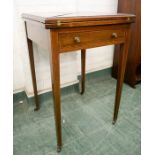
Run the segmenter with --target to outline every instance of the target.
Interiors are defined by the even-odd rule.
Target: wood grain
[[[80,48],[81,49],[89,48],[101,46],[107,44],[115,44],[124,42],[125,30],[123,29],[115,29],[111,28],[113,29],[103,29],[99,31],[97,30],[92,31],[88,31],[88,30],[84,32],[78,31],[80,32],[68,32],[60,33],[59,35],[59,39],[60,51],[64,52],[67,51],[71,51],[76,50]],[[78,37],[80,40],[80,42],[76,42],[75,39],[75,37]],[[113,37],[113,33],[115,33],[117,34],[117,38]]]
[[[30,64],[31,74],[33,87],[34,95],[35,102],[35,106],[36,106],[34,110],[36,111],[40,109],[40,105],[38,96],[37,87],[36,76],[35,71],[34,56],[33,49],[33,45],[31,40],[27,38],[28,49],[29,55]]]
[[[61,125],[61,110],[60,87],[60,62],[58,44],[58,33],[54,31],[51,30],[50,32],[51,38],[51,43],[50,60],[51,72],[52,84],[53,98],[54,102],[54,106],[55,122],[56,127],[57,141],[57,150],[58,152],[61,151],[62,144],[62,140]]]
[[[124,75],[125,71],[128,53],[129,46],[130,40],[130,28],[126,34],[126,42],[122,44],[120,44],[119,62],[118,67],[118,76],[117,80],[116,93],[115,100],[114,111],[113,120],[113,124],[115,124],[116,120],[117,120],[120,103],[122,90],[122,88],[124,79]]]
[[[85,76],[86,64],[86,51],[87,50],[83,49],[81,51],[81,92],[80,92],[82,96],[84,94],[85,90],[85,80],[86,74]]]
[[[71,13],[67,15],[63,15],[63,13],[61,16],[56,14],[52,16],[50,16],[50,12],[47,16],[42,15],[30,14],[22,14],[22,17],[26,20],[36,21],[44,24],[47,29],[55,28],[70,27],[90,26],[104,25],[119,24],[127,23],[131,23],[135,21],[135,16],[130,14],[121,14],[115,13],[117,14],[112,14],[98,13],[98,15],[92,15],[91,11],[89,14],[89,11],[86,15],[86,13],[78,15],[80,14],[78,13]]]

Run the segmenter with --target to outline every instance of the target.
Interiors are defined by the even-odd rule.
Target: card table
[[[60,87],[60,53],[72,52],[75,51],[80,50],[81,54],[81,95],[84,94],[85,88],[85,72],[86,64],[85,66],[86,56],[86,49],[115,44],[119,44],[120,46],[119,58],[118,73],[116,91],[114,110],[113,119],[113,125],[116,122],[118,114],[120,104],[121,94],[123,84],[125,69],[129,46],[131,25],[135,20],[135,15],[129,14],[124,14],[116,13],[112,14],[92,12],[83,12],[63,13],[48,12],[44,13],[26,13],[22,14],[22,18],[24,19],[26,32],[29,55],[33,86],[36,107],[35,110],[39,110],[40,106],[38,99],[37,88],[34,59],[33,48],[32,42],[34,42],[40,46],[40,47],[49,51],[50,63],[51,76],[54,105],[54,110],[55,120],[57,139],[57,151],[60,152],[62,147],[61,116],[61,110]]]

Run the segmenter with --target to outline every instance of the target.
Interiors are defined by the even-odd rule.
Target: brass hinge
[[[61,21],[59,19],[57,22],[57,26],[61,26]]]

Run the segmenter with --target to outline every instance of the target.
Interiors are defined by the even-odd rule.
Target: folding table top
[[[45,27],[47,28],[66,27],[86,26],[109,24],[129,23],[134,22],[136,16],[132,14],[116,13],[112,13],[94,12],[74,12],[70,13],[64,12],[65,13],[59,12],[39,12],[37,13],[26,13],[22,14],[22,17],[26,20],[30,20],[42,23],[46,25]]]

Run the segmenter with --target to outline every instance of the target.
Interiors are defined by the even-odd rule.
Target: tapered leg
[[[121,44],[120,47],[119,59],[118,68],[118,74],[117,81],[116,94],[115,101],[114,112],[113,119],[113,123],[114,125],[117,119],[118,115],[118,114],[120,103],[122,88],[124,79],[124,75],[125,71],[126,63],[128,52],[128,44],[129,46],[128,42],[124,44]]]
[[[31,40],[27,38],[28,47],[29,55],[30,63],[31,71],[32,79],[34,94],[36,108],[34,110],[36,111],[40,109],[40,106],[38,98],[37,89],[36,77],[35,72],[34,58],[33,49],[33,45]]]
[[[85,88],[85,75],[86,61],[86,51],[87,50],[83,49],[81,51],[81,92],[80,93],[81,95],[84,94]]]
[[[55,121],[56,128],[57,140],[57,151],[60,152],[62,147],[62,141],[61,124],[61,109],[60,92],[60,62],[59,58],[58,43],[58,33],[54,31],[51,31],[51,50],[50,54],[51,62],[51,69],[52,85],[53,94],[54,104]]]

